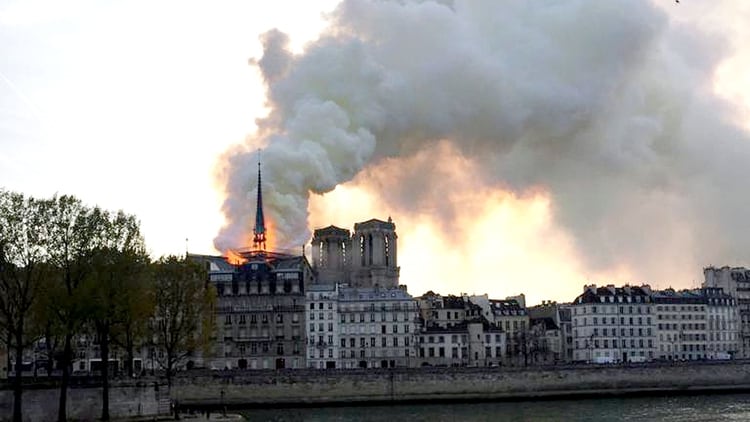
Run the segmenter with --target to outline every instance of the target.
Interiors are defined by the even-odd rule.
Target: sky
[[[247,221],[227,211],[227,198],[253,210],[252,179],[243,175],[255,147],[273,145],[274,139],[258,133],[257,118],[266,131],[275,129],[275,118],[285,121],[298,102],[284,103],[296,89],[309,89],[304,75],[326,51],[341,51],[341,45],[316,42],[321,32],[359,35],[367,53],[369,32],[383,35],[382,43],[400,49],[400,24],[407,24],[388,14],[402,12],[373,8],[355,2],[332,18],[337,1],[298,2],[68,1],[1,1],[0,13],[0,187],[38,196],[70,193],[89,203],[138,215],[151,254],[218,253],[214,245],[237,243],[236,237],[226,237],[226,227],[247,227]],[[519,171],[487,173],[489,166],[511,167],[526,160],[484,162],[483,144],[436,139],[429,143],[377,143],[358,167],[348,167],[306,200],[294,218],[267,213],[273,225],[288,221],[293,240],[306,239],[311,229],[332,224],[351,229],[355,221],[392,216],[398,230],[401,280],[415,296],[429,289],[445,294],[490,294],[491,298],[525,293],[532,304],[545,299],[571,301],[586,283],[648,283],[657,287],[695,287],[704,265],[750,265],[748,254],[732,244],[711,255],[693,244],[713,237],[693,235],[694,216],[635,207],[636,220],[605,209],[598,217],[602,226],[622,225],[620,233],[639,233],[642,221],[652,221],[647,234],[619,243],[602,238],[602,231],[586,230],[580,218],[570,217],[577,204],[593,207],[596,198],[569,194],[569,186]],[[750,5],[742,1],[653,1],[654,11],[631,11],[635,21],[621,23],[624,29],[640,29],[639,18],[660,29],[643,29],[644,42],[664,42],[658,57],[680,57],[663,68],[677,73],[657,75],[680,96],[693,89],[719,100],[716,113],[743,132],[750,126],[750,47],[742,41],[750,38]],[[695,204],[678,195],[686,186],[680,184],[653,207],[672,204],[677,211]],[[446,51],[462,51],[465,31],[444,30]],[[273,67],[281,65],[263,57],[293,60],[299,82]],[[268,169],[271,177],[287,165],[270,146]],[[372,58],[406,69],[403,58],[374,51]],[[466,138],[459,120],[455,128],[432,136]],[[428,110],[442,98],[427,96],[413,107]],[[420,28],[405,26],[407,37],[418,47]],[[529,13],[516,2],[507,2],[509,15]],[[659,173],[657,168],[625,176],[639,178]],[[508,43],[515,34],[509,31],[492,38]],[[654,83],[652,79],[622,79],[629,84]],[[426,40],[441,31],[424,26]],[[517,28],[520,41],[536,40]],[[700,128],[700,112],[688,111],[685,120],[696,116]],[[559,128],[531,126],[542,134]],[[650,193],[626,199],[634,202],[654,195]],[[411,70],[388,74],[408,78]],[[242,176],[242,183],[233,186],[231,178]],[[435,23],[446,18],[435,11]],[[532,95],[518,87],[517,95]],[[267,191],[274,205],[273,187]],[[592,40],[583,30],[581,40]],[[647,244],[658,244],[658,254]],[[592,70],[591,83],[599,81]],[[565,179],[554,172],[549,178]]]

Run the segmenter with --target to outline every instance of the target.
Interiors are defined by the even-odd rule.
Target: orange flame
[[[226,250],[226,260],[231,264],[235,265],[239,265],[243,264],[248,261],[242,256],[234,251],[230,250]]]

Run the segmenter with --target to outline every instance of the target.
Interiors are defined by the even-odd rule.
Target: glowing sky
[[[264,91],[256,69],[248,65],[248,58],[260,56],[259,34],[275,27],[290,35],[294,51],[300,51],[325,25],[322,14],[335,8],[336,1],[211,2],[147,1],[110,2],[0,1],[0,187],[46,197],[56,192],[74,194],[86,202],[135,214],[141,219],[146,241],[154,255],[184,252],[187,238],[191,252],[214,253],[213,240],[224,221],[220,209],[223,194],[215,178],[216,161],[223,152],[255,130],[254,118],[264,115]],[[618,283],[647,281],[658,286],[692,287],[701,277],[700,268],[681,269],[676,280],[652,279],[656,276],[615,265],[605,271],[592,272],[583,265],[569,232],[553,223],[554,206],[543,189],[517,196],[501,190],[464,193],[460,227],[442,228],[428,215],[409,215],[382,208],[376,186],[359,177],[324,197],[313,197],[310,206],[311,227],[335,224],[350,229],[355,221],[392,216],[398,228],[401,275],[413,295],[430,289],[443,293],[486,293],[496,298],[524,292],[533,304],[543,299],[572,300],[585,282]],[[726,35],[733,43],[720,46],[729,52],[715,72],[715,91],[735,104],[735,119],[745,126],[750,122],[750,48],[744,40],[750,39],[750,4],[745,1],[681,1],[656,0],[676,25],[684,25],[686,37],[696,31]],[[447,172],[472,178],[472,166],[448,149],[444,154],[455,158]],[[733,256],[727,258],[727,264],[748,264]],[[671,265],[680,267],[679,255]]]

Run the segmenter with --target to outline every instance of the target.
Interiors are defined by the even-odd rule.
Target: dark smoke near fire
[[[719,38],[670,23],[664,12],[645,0],[595,1],[470,1],[344,1],[332,15],[328,29],[300,55],[289,53],[287,35],[274,30],[263,35],[264,54],[256,63],[265,79],[270,116],[259,121],[259,131],[226,155],[221,172],[227,195],[223,210],[228,222],[214,241],[220,251],[243,244],[253,223],[256,182],[256,148],[263,147],[264,201],[275,228],[275,245],[297,248],[310,239],[307,217],[309,195],[326,193],[377,165],[387,159],[405,160],[423,151],[440,151],[437,145],[446,142],[482,176],[462,189],[494,187],[522,194],[530,190],[543,190],[551,197],[554,221],[571,235],[581,256],[592,270],[624,265],[645,276],[668,281],[669,270],[688,265],[697,273],[702,265],[750,259],[750,199],[745,168],[750,160],[749,136],[729,121],[733,110],[713,94],[713,73],[728,52]],[[403,182],[383,187],[384,207],[407,213],[434,212],[449,227],[458,204],[423,188],[442,184],[449,175],[435,171],[429,160],[417,160],[418,165],[400,171]]]

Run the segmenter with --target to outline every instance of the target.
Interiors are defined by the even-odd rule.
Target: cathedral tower
[[[351,285],[355,287],[382,287],[386,288],[397,287],[399,283],[399,268],[397,262],[397,236],[395,230],[395,225],[390,217],[387,222],[375,219],[355,224],[350,255]]]
[[[318,284],[348,283],[349,251],[351,247],[350,231],[348,230],[333,226],[315,230],[312,242],[312,255],[313,267],[317,270],[318,276]]]

